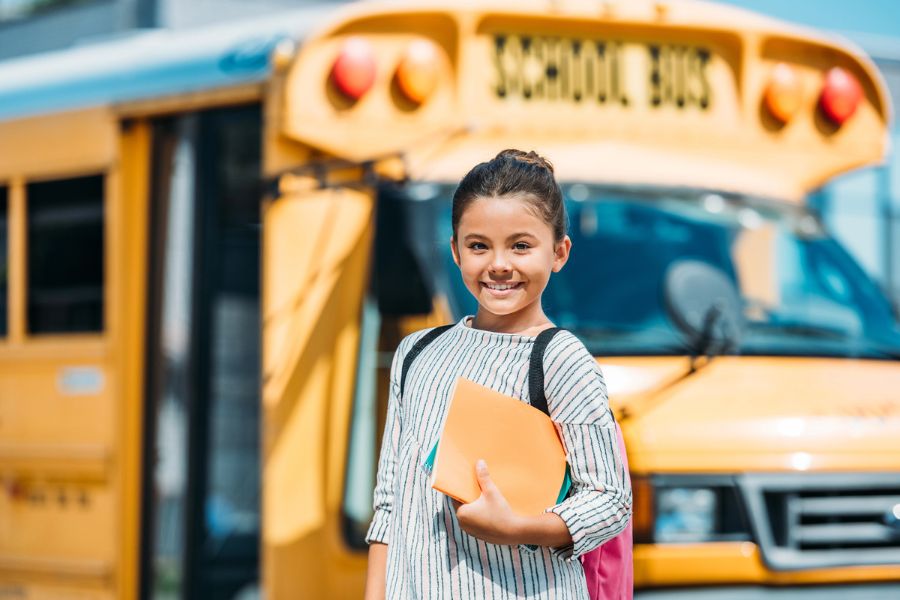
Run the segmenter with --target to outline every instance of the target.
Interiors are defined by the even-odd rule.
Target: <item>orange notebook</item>
[[[464,503],[475,501],[482,494],[475,474],[475,465],[478,459],[486,460],[492,478],[515,512],[524,516],[538,515],[557,503],[567,490],[568,482],[565,453],[554,425],[547,415],[526,403],[463,378],[458,378],[451,394],[451,402],[439,442],[426,461],[426,468],[432,459],[431,479],[432,487]]]

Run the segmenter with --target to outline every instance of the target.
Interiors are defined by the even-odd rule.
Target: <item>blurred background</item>
[[[703,4],[645,0],[508,2],[524,15],[487,16],[483,29],[456,37],[456,21],[397,6],[370,18],[354,16],[361,3],[272,0],[0,0],[0,598],[158,599],[359,598],[365,573],[366,533],[395,350],[406,334],[473,314],[478,305],[460,282],[447,246],[453,185],[468,168],[506,146],[535,147],[555,161],[577,250],[542,298],[551,320],[576,332],[601,364],[627,441],[635,490],[635,581],[642,598],[900,598],[900,125],[900,3],[892,0],[732,0]],[[568,11],[575,16],[560,26],[550,18]],[[580,93],[596,83],[594,104]],[[471,96],[457,104],[464,81]]]

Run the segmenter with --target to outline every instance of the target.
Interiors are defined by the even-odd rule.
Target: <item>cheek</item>
[[[482,269],[479,261],[468,258],[463,260],[460,266],[461,272],[464,279],[469,280],[479,279]]]
[[[543,253],[530,257],[526,264],[522,264],[522,270],[528,273],[533,279],[544,279],[549,278],[553,268],[554,257],[550,254]]]

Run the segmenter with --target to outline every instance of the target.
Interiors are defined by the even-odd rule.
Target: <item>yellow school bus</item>
[[[553,160],[567,200],[575,252],[545,292],[545,309],[556,324],[574,330],[601,362],[626,439],[635,489],[635,582],[649,597],[733,593],[745,599],[773,585],[816,598],[825,584],[896,598],[900,564],[900,330],[887,299],[805,205],[806,195],[843,173],[882,161],[891,117],[889,97],[876,69],[860,51],[811,31],[724,6],[681,1],[430,1],[313,6],[270,18],[180,32],[150,32],[0,64],[0,598],[358,598],[363,589],[371,498],[392,354],[403,335],[475,312],[449,256],[449,202],[454,184],[470,167],[507,147],[535,149]]]

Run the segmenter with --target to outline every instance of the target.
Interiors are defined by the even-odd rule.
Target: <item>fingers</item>
[[[487,464],[484,460],[480,459],[476,463],[476,475],[481,489],[483,493],[488,494],[496,492],[497,489],[492,479],[491,479]]]

